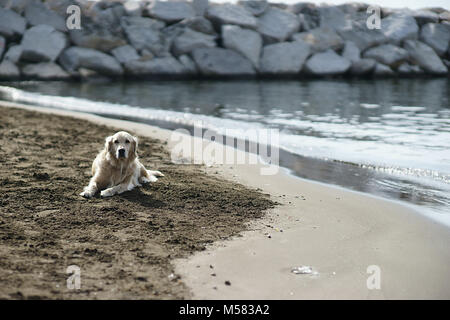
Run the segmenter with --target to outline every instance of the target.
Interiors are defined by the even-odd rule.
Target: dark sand
[[[223,180],[205,174],[201,166],[172,164],[163,144],[159,140],[140,139],[140,159],[148,169],[163,171],[166,176],[155,183],[108,199],[95,198],[88,200],[78,195],[89,180],[92,160],[103,146],[104,138],[117,130],[78,119],[9,108],[0,108],[0,298],[18,299],[183,299],[191,297],[189,290],[174,272],[172,261],[205,249],[207,244],[236,235],[245,230],[247,222],[263,216],[265,211],[275,205],[268,196],[233,182]],[[81,267],[81,290],[69,290],[66,286],[66,269],[70,264]]]

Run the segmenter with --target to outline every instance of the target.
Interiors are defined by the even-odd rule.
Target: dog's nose
[[[118,152],[119,157],[125,157],[125,149],[119,149]]]

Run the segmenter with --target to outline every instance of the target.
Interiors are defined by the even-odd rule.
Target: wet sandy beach
[[[283,170],[272,176],[261,176],[260,165],[216,165],[212,166],[174,165],[166,154],[174,147],[169,138],[172,132],[142,124],[79,113],[41,108],[23,107],[48,113],[74,116],[79,119],[65,118],[67,122],[58,135],[49,135],[55,143],[44,142],[39,138],[25,148],[21,141],[31,139],[35,133],[24,130],[24,125],[32,126],[33,118],[60,117],[2,108],[2,139],[14,140],[15,148],[3,143],[1,153],[13,155],[11,159],[2,157],[2,175],[8,179],[1,187],[2,204],[0,229],[2,233],[1,273],[3,297],[86,298],[133,298],[259,299],[448,299],[450,295],[449,253],[450,229],[399,203],[291,176]],[[141,137],[141,157],[145,165],[162,171],[169,176],[154,184],[108,200],[96,198],[90,202],[78,198],[77,194],[89,177],[90,161],[102,145],[102,139],[113,130],[92,123],[126,129]],[[78,293],[65,290],[65,267],[73,263],[83,264],[86,286]],[[57,143],[65,129],[70,131],[64,140],[83,133],[100,133],[91,141],[84,138],[68,147]],[[376,265],[381,271],[380,289],[367,288],[368,267]],[[58,145],[59,158],[37,156],[46,145]],[[290,269],[303,265],[311,266],[318,274],[293,274]],[[31,157],[24,150],[36,153],[34,160],[24,172],[19,158]],[[37,132],[48,125],[52,132],[58,122],[35,122]],[[26,199],[31,190],[42,190],[43,194],[30,196],[35,205],[27,207]],[[48,186],[49,177],[58,182],[53,189]],[[33,248],[27,247],[28,240],[32,242]]]

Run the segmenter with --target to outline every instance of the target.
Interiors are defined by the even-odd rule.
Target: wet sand
[[[260,186],[263,192],[269,192],[281,205],[273,209],[269,215],[252,224],[252,231],[244,232],[241,237],[215,244],[208,249],[189,258],[179,260],[175,268],[193,292],[196,299],[450,299],[450,229],[402,205],[381,199],[289,176],[283,173],[267,179],[257,175],[258,170],[249,166],[232,168],[234,181],[250,186]],[[380,268],[380,289],[369,290],[367,286],[368,268],[374,265]],[[293,267],[308,266],[319,274],[295,274],[291,272]],[[221,172],[226,176],[230,169],[226,167]],[[225,285],[226,280],[232,285]]]
[[[180,277],[178,294],[163,297],[187,297],[197,299],[420,299],[450,299],[450,274],[447,269],[450,264],[450,229],[427,218],[407,207],[397,203],[358,193],[293,177],[282,170],[275,176],[261,176],[259,165],[215,165],[211,167],[195,166],[199,175],[205,173],[204,177],[219,177],[221,186],[230,185],[229,191],[238,186],[245,185],[263,200],[268,201],[262,194],[270,194],[270,199],[282,204],[274,207],[265,215],[260,213],[239,221],[238,226],[231,222],[236,231],[201,243],[207,250],[193,250],[172,255],[166,258],[173,270],[163,269],[160,278],[172,271]],[[124,128],[148,139],[159,139],[169,151],[173,146],[168,140],[172,132],[141,124],[64,111],[41,109],[37,110],[75,116],[99,124]],[[219,225],[228,221],[228,216],[223,216],[222,222],[215,222],[221,218],[211,208],[205,208],[204,198],[197,205],[199,210],[210,213],[205,219],[196,221],[197,233],[190,233],[192,243],[203,235],[197,231],[211,223]],[[367,267],[377,265],[381,272],[380,289],[369,290],[367,286]],[[117,274],[112,274],[109,278],[110,285],[118,289],[125,287],[136,288],[137,281],[128,283],[137,268],[128,270],[128,277],[117,284]],[[154,167],[163,171],[169,169],[184,172],[190,166],[153,163],[152,159],[148,158]],[[290,268],[303,265],[311,266],[318,274],[293,274]],[[185,215],[185,208],[173,208],[173,215]],[[103,218],[114,224],[120,215],[109,217],[104,214]],[[138,290],[131,297],[147,298]],[[135,208],[127,206],[129,213],[135,215]],[[165,228],[160,230],[161,237],[169,231]],[[273,207],[273,202],[264,202],[267,208]],[[147,231],[146,235],[150,240],[154,231]],[[93,241],[89,238],[84,245],[89,246]],[[188,182],[187,178],[179,187],[183,188]],[[160,182],[149,187],[149,193]],[[75,293],[64,297],[76,298]],[[105,227],[103,232],[108,233],[110,229]],[[174,197],[180,190],[173,190]],[[104,243],[98,243],[99,251]],[[87,180],[87,168],[84,173]]]
[[[274,205],[268,196],[249,188],[204,173],[200,165],[176,165],[172,163],[162,141],[150,137],[151,131],[146,135],[139,134],[140,160],[150,169],[162,171],[166,176],[155,183],[109,198],[84,199],[79,194],[90,179],[90,166],[98,151],[103,148],[105,138],[120,129],[130,130],[126,125],[108,126],[74,118],[11,108],[0,108],[0,299],[184,299],[192,297],[189,290],[174,270],[172,259],[186,257],[215,241],[228,238],[246,229],[246,222],[261,217],[267,209]],[[66,268],[71,265],[77,265],[81,271],[81,290],[69,290],[66,285]]]

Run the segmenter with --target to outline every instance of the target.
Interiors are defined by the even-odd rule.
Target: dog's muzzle
[[[119,149],[118,152],[118,157],[121,158],[125,158],[125,149]]]

